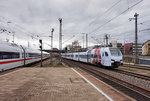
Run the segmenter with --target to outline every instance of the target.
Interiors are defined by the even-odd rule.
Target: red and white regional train
[[[0,42],[0,71],[2,71],[17,67],[22,66],[36,62],[41,60],[41,51],[39,50],[28,48],[24,47],[14,44],[6,42]],[[43,59],[45,59],[49,57],[49,54],[45,52],[43,52]]]
[[[73,60],[87,63],[94,64],[99,64],[97,65],[109,68],[116,68],[121,65],[123,65],[122,56],[122,54],[119,49],[110,47],[102,47],[100,48],[89,50],[86,52],[80,52],[66,53],[62,53],[62,57],[64,58]]]

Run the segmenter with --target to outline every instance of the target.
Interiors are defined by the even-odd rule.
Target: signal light
[[[42,40],[40,38],[39,42],[42,44]]]

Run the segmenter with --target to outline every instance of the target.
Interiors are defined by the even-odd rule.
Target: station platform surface
[[[83,78],[76,72],[71,68],[64,68],[66,67],[60,68],[42,68],[38,67],[40,68],[23,68],[7,74],[3,75],[0,76],[0,101],[107,101],[111,100],[109,99],[92,86]],[[118,99],[118,101],[121,101],[121,99]]]

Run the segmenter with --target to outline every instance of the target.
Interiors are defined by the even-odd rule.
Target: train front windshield
[[[112,56],[121,56],[121,53],[119,49],[115,48],[110,48],[110,52]]]

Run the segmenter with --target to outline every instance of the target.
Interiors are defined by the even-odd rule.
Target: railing
[[[150,56],[139,56],[137,57],[138,63],[139,64],[150,65]],[[124,55],[123,57],[123,61],[126,63],[132,64],[135,63],[136,59],[137,58],[133,55]]]

